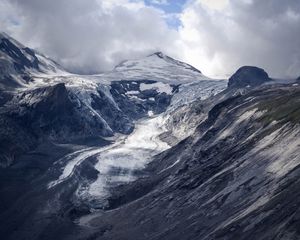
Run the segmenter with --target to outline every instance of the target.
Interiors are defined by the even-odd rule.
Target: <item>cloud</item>
[[[120,61],[126,58],[132,58],[148,54],[155,51],[164,49],[165,50],[171,49],[173,40],[177,34],[176,30],[169,29],[163,18],[163,12],[152,7],[146,6],[141,1],[113,0],[91,0],[87,2],[80,0],[29,0],[25,1],[21,0],[10,0],[10,9],[13,5],[21,23],[19,29],[13,29],[12,34],[26,44],[54,58],[72,71],[86,73],[103,71],[111,68]]]
[[[227,0],[200,0],[201,4],[211,9],[217,10],[221,11],[219,10],[224,10],[224,8],[228,5],[229,1]]]
[[[168,5],[169,3],[169,1],[167,0],[151,0],[152,5],[153,4],[160,5]]]
[[[27,45],[37,49],[53,58],[74,72],[88,73],[108,70],[123,60],[144,56],[154,51],[161,50],[174,57],[187,62],[197,67],[208,76],[222,76],[231,74],[242,65],[256,65],[264,68],[273,76],[285,76],[294,77],[300,75],[300,1],[294,0],[227,0],[199,0],[179,1],[151,0],[152,4],[147,0],[81,0],[0,0],[0,27]],[[156,8],[154,2],[158,3]],[[168,3],[168,5],[158,5]]]
[[[179,29],[180,37],[180,46],[184,54],[183,59],[194,64],[203,70],[203,72],[209,75],[225,75],[233,72],[242,65],[255,65],[263,67],[273,76],[284,76],[293,77],[300,74],[300,2],[295,0],[287,0],[283,2],[280,0],[238,0],[218,1],[218,5],[214,5],[217,1],[205,0],[191,1],[184,10],[181,16],[182,27]]]

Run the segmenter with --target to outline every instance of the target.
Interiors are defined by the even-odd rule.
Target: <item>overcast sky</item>
[[[300,0],[294,0],[144,0],[13,0],[0,0],[0,29],[6,32],[25,44],[40,51],[53,58],[70,70],[82,73],[100,72],[108,70],[123,60],[141,57],[156,51],[163,51],[170,56],[194,65],[205,74],[212,77],[225,76],[232,74],[239,67],[243,65],[255,65],[263,68],[273,77],[294,77],[300,75]]]

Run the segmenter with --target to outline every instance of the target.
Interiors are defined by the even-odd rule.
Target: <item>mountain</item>
[[[262,69],[257,67],[251,66],[244,66],[240,68],[239,68],[235,74],[234,74],[229,78],[228,85],[229,88],[233,88],[248,87],[246,86],[253,87],[258,86],[269,81],[270,81],[270,79],[267,73]]]
[[[7,35],[1,34],[0,89],[0,236],[7,240],[24,239],[73,239],[211,239],[299,239],[299,182],[300,87],[295,82],[271,79],[263,69],[249,66],[242,67],[228,80],[209,79],[192,66],[174,59],[160,52],[138,59],[124,61],[109,72],[93,75],[80,75],[69,73],[53,61],[34,50],[30,50]]]
[[[190,65],[174,59],[168,56],[161,52],[156,52],[144,58],[140,59],[123,61],[123,62],[119,64],[110,72],[98,75],[104,79],[111,80],[119,79],[126,80],[153,80],[162,82],[167,83],[176,84],[180,84],[193,82],[197,80],[209,80],[209,78],[205,76],[197,69]]]
[[[131,185],[120,189],[110,199],[112,211],[106,211],[93,216],[88,225],[99,229],[87,236],[96,236],[96,239],[118,239],[123,238],[162,239],[253,239],[253,235],[259,239],[297,239],[299,235],[299,190],[299,136],[300,108],[299,104],[300,88],[290,85],[282,85],[271,88],[267,86],[249,92],[244,95],[232,96],[218,103],[209,110],[207,118],[200,123],[192,135],[170,149],[155,157],[147,169],[148,175]]]
[[[5,33],[0,33],[0,88],[4,88],[21,86],[33,80],[30,78],[31,73],[45,73],[49,74],[54,73],[59,73],[63,72],[62,67],[54,61],[35,51],[23,45]]]
[[[52,60],[33,50],[26,47],[3,32],[1,36],[0,51],[2,61],[0,65],[3,70],[0,75],[1,109],[0,118],[11,127],[4,125],[0,137],[1,147],[0,161],[2,165],[12,164],[15,158],[22,153],[32,150],[42,142],[47,141],[71,141],[88,138],[110,137],[118,133],[128,134],[133,131],[135,121],[147,116],[164,112],[170,103],[172,97],[179,89],[182,83],[189,83],[206,84],[205,77],[196,69],[189,65],[173,59],[161,53],[156,53],[138,60],[126,61],[115,67],[113,71],[99,75],[88,76],[69,73]],[[222,90],[225,86],[225,81],[217,81],[213,84],[208,85],[210,89],[216,88],[216,92]],[[9,129],[23,129],[17,138],[17,133],[11,134]],[[31,141],[23,141],[30,136]],[[180,83],[178,77],[183,76]]]

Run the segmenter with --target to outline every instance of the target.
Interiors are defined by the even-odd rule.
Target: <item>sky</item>
[[[228,77],[243,65],[252,65],[264,68],[273,77],[284,77],[291,78],[300,76],[300,0],[163,0],[13,0],[0,0],[0,30],[4,31],[24,44],[49,56],[57,61],[70,71],[78,73],[95,73],[110,70],[122,60],[140,58],[156,51],[161,51],[170,56],[179,60],[184,61],[196,67],[208,76],[218,78]]]

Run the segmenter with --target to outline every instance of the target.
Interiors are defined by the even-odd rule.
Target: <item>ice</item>
[[[94,167],[99,171],[98,179],[90,185],[88,192],[89,196],[93,198],[106,197],[108,193],[107,188],[115,183],[119,184],[133,181],[135,178],[133,171],[143,169],[149,162],[153,156],[171,147],[167,143],[163,142],[158,138],[160,134],[165,131],[163,123],[163,119],[160,115],[153,118],[140,121],[136,126],[136,130],[123,141],[117,143],[111,148],[100,153],[97,158],[97,162]],[[114,174],[114,170],[118,169],[117,174]]]
[[[153,111],[148,111],[148,116],[150,117],[154,115]]]
[[[133,95],[141,93],[138,91],[131,90],[133,91],[128,91],[124,94],[129,95]]]
[[[49,188],[53,187],[65,181],[71,177],[76,169],[82,162],[91,157],[97,158],[96,159],[95,169],[99,171],[98,177],[96,181],[90,183],[90,185],[80,190],[80,188],[77,192],[79,198],[98,199],[106,199],[109,195],[109,187],[120,184],[130,182],[136,179],[134,171],[143,169],[151,160],[153,156],[169,148],[169,145],[159,139],[159,135],[166,130],[164,126],[163,116],[159,115],[152,118],[146,118],[136,123],[136,127],[133,133],[127,136],[121,136],[114,144],[101,148],[89,148],[71,154],[58,161],[58,163],[64,165],[62,173],[59,178],[53,181],[49,184]]]
[[[172,99],[170,107],[169,106],[168,111],[171,111],[179,107],[190,103],[198,99],[204,100],[211,96],[212,96],[226,89],[227,85],[227,80],[203,80],[201,81],[195,81],[188,83],[182,84],[179,88],[179,92],[174,95]]]
[[[160,82],[155,82],[157,83],[152,83],[148,84],[142,83],[140,85],[140,90],[143,91],[151,89],[155,90],[160,93],[165,93],[169,95],[173,93],[172,92],[173,88],[168,84],[167,84]]]
[[[58,161],[61,162],[66,161],[70,158],[74,157],[72,160],[68,161],[66,165],[63,170],[62,174],[60,176],[57,180],[51,182],[51,183],[47,186],[52,187],[64,181],[70,177],[73,173],[76,166],[78,166],[81,162],[94,155],[100,152],[101,150],[102,149],[97,149],[87,148],[87,149],[75,152],[60,160]]]

